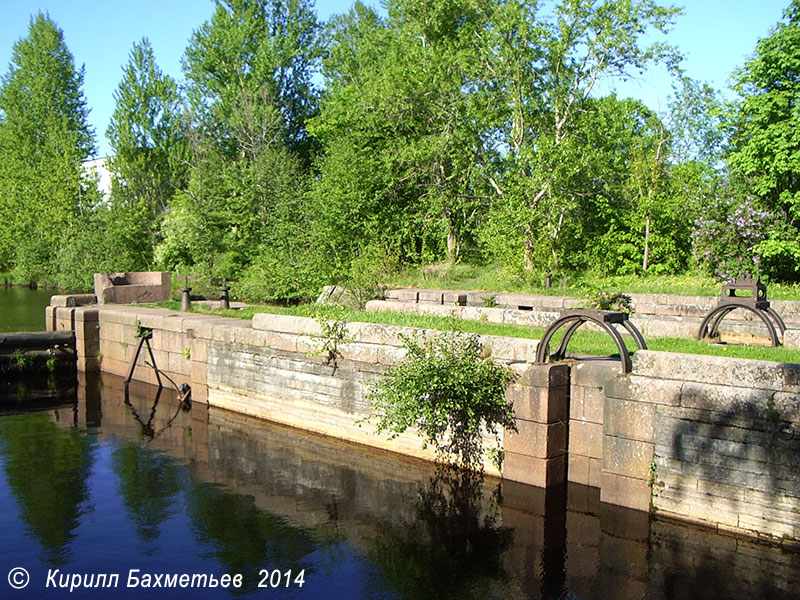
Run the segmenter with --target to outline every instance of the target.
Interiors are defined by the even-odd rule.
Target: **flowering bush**
[[[691,235],[694,254],[699,263],[721,280],[733,280],[744,273],[757,274],[763,269],[761,245],[785,227],[779,216],[759,207],[751,196],[741,200],[732,196],[724,187],[721,192],[711,197],[707,196],[700,201],[705,213],[694,222],[694,229]]]

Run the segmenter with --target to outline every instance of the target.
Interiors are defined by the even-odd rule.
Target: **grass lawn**
[[[369,312],[344,309],[341,317],[346,321],[374,323],[448,331],[455,328],[466,333],[535,339],[541,339],[544,330],[528,327],[405,313],[383,311]],[[800,350],[750,345],[722,345],[681,338],[646,338],[649,350],[742,358],[800,364]],[[239,318],[249,320],[255,313],[270,313],[317,318],[326,314],[324,306],[313,304],[285,307],[266,305],[254,305],[241,309],[215,310],[194,303],[192,312]],[[570,354],[582,354],[600,356],[617,355],[616,345],[605,332],[579,331],[572,338],[568,349]],[[176,311],[180,309],[180,302],[157,303],[157,306]],[[550,351],[556,351],[563,328],[550,344]],[[624,337],[631,353],[636,349],[634,341],[628,337]]]

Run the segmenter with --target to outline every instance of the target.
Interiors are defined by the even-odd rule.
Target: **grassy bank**
[[[540,339],[544,333],[542,329],[426,315],[382,311],[370,312],[342,309],[341,318],[346,321],[372,323],[447,331],[455,328],[466,333],[533,339]],[[646,338],[648,349],[660,351],[741,358],[800,364],[800,350],[749,345],[723,345],[682,338]],[[239,318],[249,320],[255,313],[269,313],[318,318],[329,314],[323,305],[310,304],[288,307],[257,305],[235,310],[214,310],[199,304],[193,304],[192,312]],[[570,341],[569,353],[601,356],[617,354],[616,347],[610,337],[602,332],[578,331]],[[157,305],[170,310],[180,310],[180,302],[158,303]],[[551,352],[558,346],[563,328],[550,344]],[[632,339],[626,336],[625,340],[630,352],[635,351],[636,347]]]

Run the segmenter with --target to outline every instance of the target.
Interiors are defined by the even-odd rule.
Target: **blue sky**
[[[0,0],[0,73],[7,73],[13,44],[26,35],[30,17],[39,11],[48,12],[64,32],[66,42],[78,65],[85,65],[84,95],[91,110],[90,121],[95,130],[101,157],[108,151],[105,133],[114,105],[113,96],[133,43],[146,36],[150,39],[161,69],[179,79],[181,57],[192,32],[212,15],[212,0],[30,0]],[[753,51],[758,39],[766,36],[781,17],[790,0],[686,0],[675,4],[685,7],[667,41],[678,47],[686,56],[685,68],[690,77],[707,82],[719,89],[726,89],[731,71],[743,63]],[[618,95],[638,97],[656,110],[664,109],[671,90],[669,82],[661,72],[644,74],[642,80],[617,86]],[[352,5],[352,0],[317,0],[317,10],[321,20],[345,11]],[[379,5],[374,0],[368,4]]]

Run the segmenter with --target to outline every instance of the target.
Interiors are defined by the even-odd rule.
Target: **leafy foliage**
[[[344,275],[360,249],[377,244],[408,261],[433,259],[442,256],[457,260],[477,224],[476,211],[485,200],[477,175],[477,153],[481,149],[480,126],[473,123],[468,91],[477,56],[474,51],[475,35],[483,20],[473,0],[443,1],[425,2],[395,1],[388,3],[388,17],[384,19],[358,1],[347,14],[332,20],[332,45],[322,68],[328,89],[320,113],[309,126],[326,151],[317,164],[321,175],[311,190],[319,242],[337,256],[336,269]]]
[[[95,148],[81,91],[83,71],[76,68],[58,27],[46,14],[32,18],[28,37],[15,43],[11,67],[0,83],[0,269],[17,277],[76,289],[89,288],[93,271],[162,268],[208,277],[239,277],[246,299],[295,303],[314,298],[322,286],[335,283],[349,287],[358,305],[377,294],[396,268],[431,264],[497,266],[497,277],[518,290],[538,287],[548,269],[560,280],[588,270],[604,277],[685,273],[695,264],[724,276],[757,267],[772,280],[797,280],[800,266],[797,107],[800,65],[800,0],[793,0],[781,21],[736,76],[739,105],[726,107],[716,91],[681,74],[678,51],[656,39],[668,31],[679,10],[652,0],[555,0],[543,3],[526,0],[388,0],[383,13],[357,2],[322,28],[310,0],[216,0],[212,17],[196,29],[183,56],[184,87],[161,72],[146,38],[134,44],[115,96],[117,104],[107,135],[112,146],[113,191],[107,201],[79,165]],[[656,62],[674,74],[674,96],[658,114],[637,101],[598,94],[597,81],[631,77]],[[724,181],[737,190],[729,206],[714,190]],[[751,224],[769,232],[757,238],[746,232]],[[751,210],[770,213],[747,225]],[[313,79],[320,67],[325,89],[318,89]]]
[[[384,248],[377,246],[369,246],[352,260],[344,285],[357,308],[364,309],[368,301],[375,299],[383,299],[386,291],[385,281],[397,268],[397,260]]]
[[[25,281],[53,282],[56,270],[55,261],[66,234],[75,227],[81,210],[91,206],[96,197],[92,190],[94,184],[82,173],[81,164],[94,150],[93,134],[87,123],[88,111],[82,92],[83,70],[75,68],[73,57],[66,46],[62,32],[48,15],[40,13],[30,20],[28,36],[14,44],[10,69],[0,82],[0,195],[0,269],[14,268],[16,277]]]
[[[496,363],[483,353],[483,348],[476,336],[452,332],[427,339],[422,343],[410,338],[404,338],[404,347],[408,354],[405,360],[387,369],[369,395],[379,432],[388,432],[392,438],[409,429],[418,429],[427,444],[432,446],[441,460],[454,463],[466,469],[481,470],[484,457],[484,433],[494,435],[495,447],[490,449],[491,455],[498,463],[502,461],[500,435],[502,428],[516,431],[512,405],[506,400],[505,389],[515,379],[510,368]]]
[[[307,0],[293,0],[278,3],[261,0],[228,0],[217,2],[213,17],[195,32],[185,55],[184,68],[187,77],[189,166],[187,186],[174,197],[163,223],[164,239],[155,250],[156,259],[164,267],[186,269],[208,276],[245,276],[245,287],[254,298],[292,300],[298,296],[309,297],[309,281],[316,282],[314,274],[308,272],[315,261],[311,255],[305,209],[301,201],[307,185],[306,166],[312,144],[306,133],[305,122],[316,109],[316,96],[310,78],[320,55],[319,26]]]
[[[587,142],[592,133],[606,133],[594,122],[588,129],[581,120],[593,114],[591,96],[598,78],[623,76],[652,62],[674,63],[676,56],[670,47],[658,43],[644,44],[645,32],[649,27],[664,33],[677,11],[649,1],[557,2],[546,10],[527,0],[510,0],[493,4],[491,40],[484,48],[488,79],[479,82],[485,109],[495,117],[496,171],[491,173],[495,197],[484,242],[491,255],[520,273],[559,268],[562,255],[561,242],[581,232],[574,220],[586,198],[598,195],[594,146]]]
[[[316,355],[324,355],[327,365],[337,368],[337,362],[341,355],[339,346],[348,342],[349,331],[345,319],[345,308],[336,304],[324,304],[320,309],[317,319],[321,332],[317,335],[312,335],[312,341],[318,348],[309,354]]]
[[[696,220],[692,238],[696,258],[705,269],[721,280],[733,280],[744,274],[755,274],[761,271],[769,277],[788,277],[786,261],[792,266],[797,264],[797,243],[780,216],[760,207],[752,196],[741,200],[727,188],[721,188],[715,195],[704,199],[705,213]],[[764,253],[768,256],[767,262],[761,261]]]
[[[177,191],[185,185],[185,141],[181,121],[181,101],[175,80],[161,72],[156,63],[152,47],[145,37],[133,46],[128,64],[123,68],[123,78],[115,93],[116,105],[107,134],[113,154],[109,165],[112,176],[111,210],[113,214],[112,222],[116,224],[112,235],[121,241],[118,270],[146,269],[152,265],[154,249],[161,239],[161,221]]]
[[[800,217],[800,183],[796,176],[800,159],[800,144],[796,134],[800,121],[798,102],[800,92],[800,1],[792,0],[781,21],[770,35],[757,43],[754,56],[736,75],[735,89],[743,96],[736,114],[735,129],[729,161],[732,167],[746,177],[759,197],[763,198],[770,209],[783,212],[796,226]]]
[[[630,295],[619,292],[613,292],[602,289],[597,289],[592,291],[591,295],[586,306],[600,310],[624,312],[631,314],[636,311],[632,299]]]

